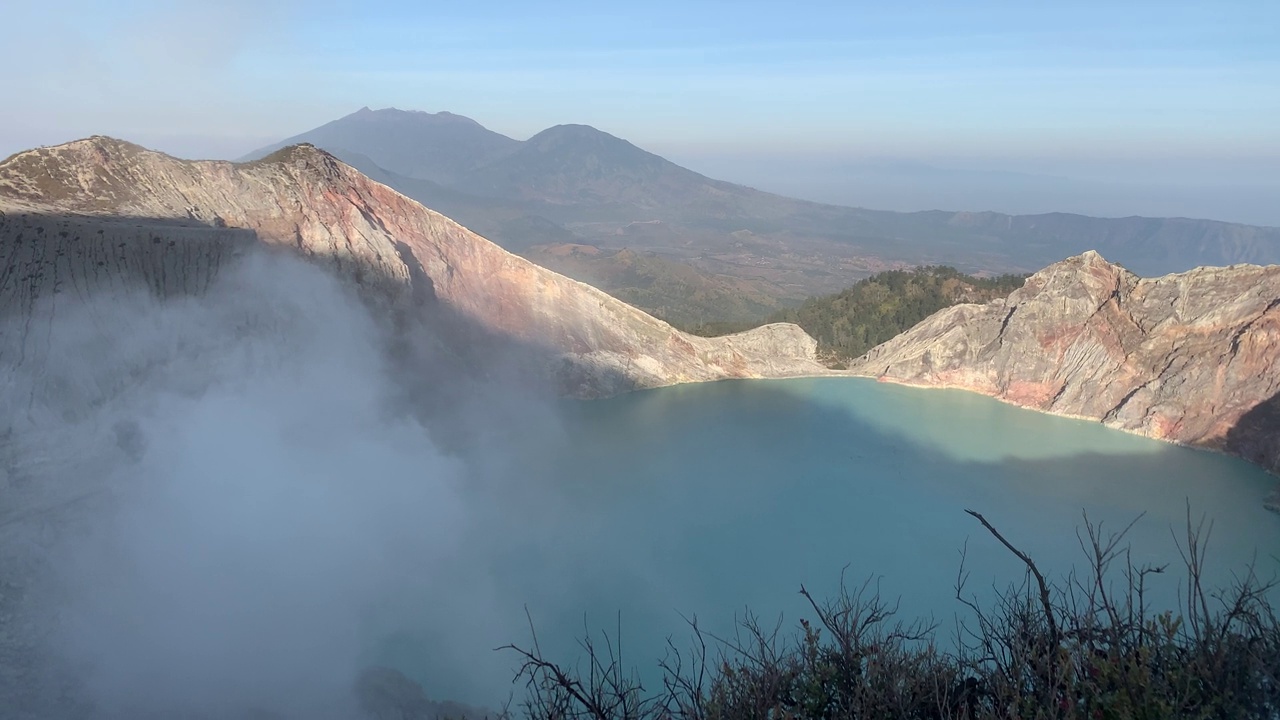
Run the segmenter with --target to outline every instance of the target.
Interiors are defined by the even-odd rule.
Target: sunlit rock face
[[[444,310],[473,332],[514,341],[545,355],[545,364],[566,394],[600,396],[638,388],[732,377],[773,377],[824,372],[815,358],[816,343],[795,325],[775,325],[724,338],[692,337],[591,287],[556,274],[509,253],[441,215],[376,182],[310,145],[291,146],[253,163],[183,161],[111,138],[94,138],[22,153],[0,164],[0,240],[9,251],[8,275],[0,289],[0,311],[29,312],[41,298],[62,293],[85,294],[138,279],[160,292],[199,292],[229,259],[255,245],[291,250],[328,266],[357,283],[366,297],[400,319]]]
[[[1059,414],[1098,419],[1110,426],[1172,441],[1233,452],[1275,471],[1280,467],[1280,414],[1267,411],[1280,388],[1280,266],[1205,267],[1157,278],[1140,278],[1091,251],[1046,267],[1006,299],[982,305],[960,305],[942,310],[900,336],[875,348],[851,366],[856,373],[907,384],[967,388],[1025,406]]]

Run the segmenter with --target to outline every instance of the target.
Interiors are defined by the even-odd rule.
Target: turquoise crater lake
[[[962,510],[977,509],[1057,579],[1084,559],[1076,537],[1084,513],[1114,532],[1145,512],[1128,536],[1135,564],[1171,564],[1154,589],[1164,604],[1176,604],[1182,576],[1174,535],[1184,538],[1187,507],[1214,523],[1207,553],[1211,583],[1225,583],[1254,559],[1263,577],[1280,571],[1280,517],[1261,506],[1277,479],[1242,461],[1110,430],[1097,423],[1039,414],[964,391],[915,389],[862,379],[825,378],[697,384],[642,392],[602,401],[565,403],[559,442],[529,450],[517,463],[523,494],[496,505],[469,543],[485,561],[468,569],[456,592],[476,602],[459,602],[447,627],[425,602],[410,597],[392,600],[372,629],[371,659],[396,666],[424,684],[431,696],[490,703],[507,695],[513,657],[490,650],[507,642],[528,643],[527,610],[549,655],[572,662],[583,629],[622,631],[625,663],[648,675],[663,654],[667,637],[686,647],[685,615],[716,633],[727,631],[747,607],[770,621],[783,614],[786,633],[807,614],[797,591],[802,583],[817,595],[831,593],[843,572],[852,584],[873,578],[884,596],[901,599],[901,617],[934,616],[945,636],[963,609],[953,596],[962,547],[967,546],[968,593],[983,597],[1023,578],[1023,567]]]

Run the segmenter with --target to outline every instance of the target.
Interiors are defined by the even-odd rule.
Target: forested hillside
[[[770,317],[770,322],[795,322],[818,340],[819,350],[838,363],[860,356],[877,345],[894,337],[940,309],[962,302],[985,302],[1008,294],[1022,285],[1025,275],[1011,275],[983,278],[966,275],[951,267],[929,266],[910,270],[895,270],[878,273],[836,294],[812,298],[797,308],[779,311]]]
[[[811,298],[798,307],[780,310],[769,316],[766,322],[792,322],[798,324],[818,341],[819,352],[829,364],[840,366],[912,327],[936,311],[958,303],[973,302],[980,303],[1004,296],[1021,287],[1026,276],[1009,274],[992,277],[969,276],[949,266],[927,266],[909,270],[892,270],[875,274],[838,293]],[[713,335],[742,330],[750,326],[727,323],[707,323],[689,329],[700,334]]]

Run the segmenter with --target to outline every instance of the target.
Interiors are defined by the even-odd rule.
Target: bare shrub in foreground
[[[525,715],[534,720],[832,720],[848,718],[917,718],[922,720],[997,718],[1096,719],[1113,718],[1280,718],[1280,624],[1267,597],[1276,581],[1260,579],[1251,568],[1227,587],[1209,591],[1203,586],[1204,552],[1211,528],[1187,516],[1185,536],[1175,537],[1186,573],[1178,612],[1152,612],[1147,595],[1148,575],[1167,572],[1167,567],[1135,566],[1123,539],[1132,525],[1110,536],[1086,517],[1078,538],[1089,569],[1051,584],[1034,563],[979,513],[967,511],[1027,567],[1025,580],[984,605],[966,595],[963,559],[955,587],[956,597],[970,612],[969,620],[958,623],[952,649],[940,649],[936,623],[897,620],[897,605],[885,602],[870,581],[851,589],[843,580],[834,598],[820,602],[800,588],[816,619],[801,619],[798,634],[782,637],[781,620],[769,626],[748,613],[731,637],[711,636],[690,619],[692,648],[682,651],[668,639],[668,657],[661,662],[662,687],[650,693],[621,662],[620,632],[599,642],[584,634],[583,665],[572,669],[545,658],[535,638],[528,649],[507,645],[524,660],[516,678],[526,685]]]

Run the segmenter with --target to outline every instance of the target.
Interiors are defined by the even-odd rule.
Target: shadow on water
[[[1280,472],[1280,392],[1246,412],[1228,432],[1226,439],[1226,449],[1273,472]],[[1274,500],[1280,509],[1280,490]]]

